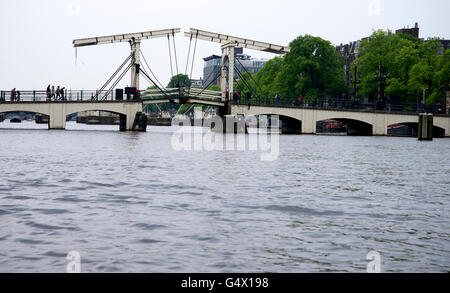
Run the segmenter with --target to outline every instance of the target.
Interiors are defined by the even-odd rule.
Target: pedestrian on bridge
[[[423,99],[420,104],[420,111],[421,113],[425,113],[425,103]]]
[[[14,88],[11,90],[10,101],[15,101],[16,97],[16,88]]]
[[[52,94],[51,93],[51,85],[48,85],[47,90],[46,88],[46,93],[47,101],[50,101],[51,99]]]
[[[60,91],[61,96],[61,100],[64,101],[65,99],[65,87],[62,87]]]
[[[278,92],[275,97],[276,101],[276,104],[279,105],[281,104],[281,100],[280,95]]]
[[[51,88],[51,95],[50,100],[53,98],[55,98],[55,89],[54,84]]]
[[[55,101],[58,100],[62,99],[61,98],[61,94],[60,93],[61,89],[60,91],[60,86],[57,86],[56,93]]]

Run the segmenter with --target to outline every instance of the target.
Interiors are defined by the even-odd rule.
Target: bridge
[[[45,92],[28,91],[22,93],[21,101],[12,101],[0,100],[0,113],[17,112],[26,112],[44,115],[49,117],[49,129],[62,130],[66,128],[66,120],[67,116],[88,111],[100,111],[113,113],[120,116],[120,131],[145,131],[145,129],[140,121],[142,113],[142,101],[109,100],[99,101],[93,101],[89,99],[85,100],[79,98],[76,100],[47,101],[45,97]],[[85,91],[75,91],[71,93],[79,97],[88,93]],[[33,98],[30,97],[32,92]]]
[[[120,131],[146,131],[146,116],[143,112],[145,105],[168,103],[205,105],[217,108],[217,114],[221,117],[229,116],[252,117],[264,115],[278,115],[282,122],[283,133],[307,134],[316,134],[318,121],[333,120],[344,122],[347,126],[348,134],[357,135],[387,135],[389,125],[400,124],[418,128],[418,113],[411,113],[342,108],[322,107],[307,107],[284,104],[269,105],[256,98],[251,98],[244,104],[234,96],[235,71],[237,59],[235,55],[235,48],[240,47],[277,54],[288,54],[291,48],[273,44],[194,29],[184,34],[191,39],[186,67],[187,74],[192,43],[195,39],[194,55],[192,57],[192,69],[194,65],[197,39],[220,44],[222,52],[222,71],[213,81],[220,79],[221,91],[208,91],[209,84],[203,89],[177,87],[167,89],[157,79],[140,49],[141,41],[156,38],[167,38],[169,46],[169,55],[172,73],[172,54],[170,38],[172,37],[174,57],[177,74],[179,73],[176,55],[175,34],[180,32],[180,28],[155,31],[80,39],[72,41],[75,48],[81,47],[128,42],[131,47],[131,53],[101,88],[95,91],[65,91],[59,99],[47,91],[1,91],[0,100],[0,113],[22,111],[42,114],[49,117],[49,129],[65,129],[67,116],[84,111],[99,111],[115,113],[120,116]],[[436,115],[434,119],[434,132],[439,137],[450,137],[450,116]],[[125,100],[123,90],[115,88],[125,75],[131,69],[131,87],[125,90]],[[153,86],[150,90],[139,91],[141,74]],[[238,71],[239,78],[243,78],[242,74]]]
[[[380,136],[388,136],[388,126],[398,124],[406,125],[418,129],[418,114],[410,113],[403,113],[399,112],[395,113],[384,111],[377,111],[371,110],[365,111],[345,109],[321,108],[312,108],[291,106],[271,105],[255,105],[231,104],[231,115],[235,116],[240,115],[245,117],[270,116],[277,115],[282,123],[282,131],[286,134],[317,134],[317,123],[319,122],[331,120],[343,122],[347,125],[347,130],[349,135]],[[450,117],[445,115],[434,115],[434,133],[435,137],[450,137]]]

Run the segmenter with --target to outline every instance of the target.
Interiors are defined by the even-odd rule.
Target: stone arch
[[[43,115],[50,116],[50,111],[49,107],[42,104],[38,105],[28,104],[26,103],[20,104],[16,103],[18,104],[3,104],[0,108],[0,113],[21,112],[25,112],[39,114]]]
[[[372,136],[374,132],[373,126],[374,125],[365,121],[355,119],[343,118],[337,118],[331,117],[329,118],[323,119],[316,121],[316,123],[328,120],[331,120],[340,122],[344,123],[347,127],[347,135],[354,136]]]
[[[270,114],[252,114],[247,116],[247,118],[264,116],[269,117],[269,119],[274,116],[278,116],[280,123],[280,127],[282,134],[302,134],[302,121],[299,119],[295,117],[289,116],[291,115]]]
[[[35,114],[49,116],[48,114],[37,111],[23,110],[17,109],[19,110],[3,111],[0,110],[0,114],[6,114],[16,112],[21,112]]]
[[[399,123],[388,125],[388,135],[391,136],[416,137],[418,136],[418,129],[419,125],[418,122],[402,122],[400,123]],[[441,127],[434,125],[433,128],[433,137],[436,138],[444,138],[445,136],[445,129]]]

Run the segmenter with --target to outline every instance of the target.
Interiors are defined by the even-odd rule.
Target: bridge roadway
[[[53,101],[49,102],[29,101],[22,101],[18,102],[0,102],[0,113],[24,111],[22,112],[30,112],[49,116],[49,129],[65,129],[66,125],[66,117],[69,115],[81,112],[90,111],[102,111],[114,113],[120,115],[121,124],[120,129],[123,131],[142,131],[135,124],[137,114],[142,112],[142,101]]]
[[[417,128],[418,122],[418,114],[396,113],[392,113],[377,111],[367,111],[324,109],[312,109],[296,107],[280,106],[267,106],[231,105],[231,115],[242,115],[246,117],[262,115],[278,115],[283,122],[292,133],[317,134],[317,122],[328,120],[336,120],[346,123],[351,130],[356,134],[367,135],[384,136],[388,136],[388,126],[398,124],[402,124]],[[450,116],[436,115],[434,117],[435,135],[442,137],[450,137]]]
[[[317,122],[328,120],[334,120],[341,121],[347,124],[352,134],[383,136],[388,135],[388,126],[396,124],[402,124],[417,128],[418,122],[418,114],[377,112],[349,110],[325,109],[312,109],[289,106],[274,106],[231,104],[228,111],[232,115],[242,115],[248,117],[262,115],[278,115],[283,122],[283,126],[288,133],[317,134]],[[148,104],[172,102],[180,104],[180,98],[172,98],[137,101],[60,101],[42,102],[38,101],[0,102],[0,113],[21,111],[41,114],[49,116],[49,129],[65,129],[67,116],[76,113],[88,111],[102,111],[114,113],[120,116],[121,123],[120,130],[125,131],[143,131],[137,123],[137,117],[143,110],[143,105]],[[435,134],[439,137],[450,137],[450,116],[434,115]],[[200,104],[219,107],[223,107],[224,103],[217,99],[211,100],[191,98],[188,103],[195,104]]]

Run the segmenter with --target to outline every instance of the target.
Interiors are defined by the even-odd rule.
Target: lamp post
[[[351,78],[351,84],[353,85],[354,89],[354,99],[356,102],[357,98],[358,86],[361,82],[360,74],[358,74],[357,70],[358,68],[356,64],[354,70],[354,74]]]
[[[378,71],[375,72],[375,80],[378,84],[378,103],[384,102],[384,97],[383,86],[385,82],[387,79],[387,74],[383,68],[380,60]]]

